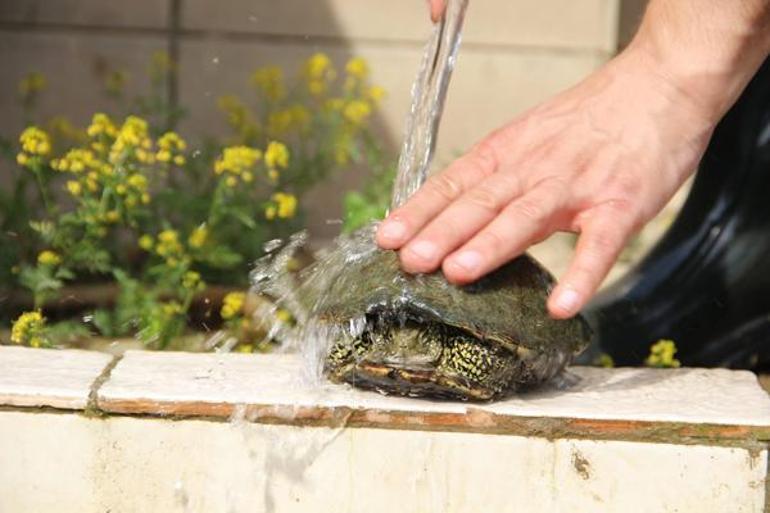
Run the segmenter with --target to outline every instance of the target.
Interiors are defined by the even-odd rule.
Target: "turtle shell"
[[[537,353],[560,354],[568,361],[588,345],[591,331],[581,316],[566,320],[556,320],[549,317],[546,308],[546,301],[554,283],[553,277],[529,255],[525,254],[515,259],[471,285],[455,286],[448,283],[441,272],[421,275],[409,275],[400,269],[396,252],[378,249],[367,253],[346,263],[345,271],[328,288],[322,311],[317,312],[320,318],[328,322],[341,324],[371,313],[398,315],[401,311],[415,319],[438,322],[467,331],[478,339],[500,344],[513,352],[527,350]]]

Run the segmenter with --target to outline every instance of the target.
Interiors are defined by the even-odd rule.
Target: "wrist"
[[[770,51],[770,5],[764,0],[747,0],[739,5],[718,0],[703,0],[687,2],[654,0],[650,3],[639,31],[627,51],[640,54],[649,67],[672,86],[680,90],[700,113],[716,123],[729,109]]]

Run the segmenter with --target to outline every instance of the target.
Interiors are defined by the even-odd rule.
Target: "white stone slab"
[[[661,370],[657,369],[609,369],[574,367],[559,386],[550,385],[540,390],[491,404],[473,404],[457,402],[440,402],[384,396],[339,385],[311,383],[304,375],[301,359],[295,355],[266,355],[159,353],[128,351],[98,395],[100,405],[109,410],[111,403],[135,403],[138,409],[179,411],[175,408],[181,404],[200,405],[201,415],[210,410],[206,405],[233,404],[331,408],[342,407],[374,411],[466,414],[482,412],[511,417],[546,417],[609,420],[719,424],[738,426],[770,426],[770,398],[759,386],[754,374],[743,371],[692,369]]]
[[[94,352],[75,350],[49,350],[7,346],[0,346],[0,406],[37,407],[45,406],[68,409],[82,409],[86,407],[92,385],[112,359],[110,355]]]
[[[360,428],[336,429],[257,424],[119,417],[96,419],[81,416],[0,412],[0,512],[105,513],[230,513],[253,512],[288,513],[476,513],[488,511],[498,513],[760,513],[764,510],[767,449],[751,451],[733,447],[696,446],[484,435],[475,433],[425,432]]]

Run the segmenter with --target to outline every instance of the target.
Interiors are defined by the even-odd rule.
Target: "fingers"
[[[497,159],[491,145],[482,142],[470,152],[457,160],[441,173],[430,178],[407,202],[388,216],[381,224],[377,233],[377,243],[384,249],[399,249],[449,205],[462,195],[465,191],[476,185],[487,176],[495,172],[497,165]]]
[[[517,175],[505,172],[492,174],[477,185],[469,189],[445,209],[400,250],[400,257],[403,268],[409,273],[426,273],[436,270],[447,255],[497,217],[501,210],[520,194],[522,186]]]
[[[635,227],[628,210],[616,204],[607,204],[594,209],[582,228],[575,255],[568,270],[549,298],[547,307],[552,317],[559,319],[569,318],[577,314],[598,288],[610,270]]]
[[[451,283],[464,284],[475,281],[523,252],[528,246],[555,231],[558,226],[558,220],[564,217],[565,204],[567,196],[564,188],[559,182],[547,181],[537,186],[528,193],[509,204],[488,224],[459,249],[445,259],[442,266],[444,274]]]
[[[434,23],[439,21],[443,15],[446,5],[444,0],[429,0],[430,13],[431,19]]]

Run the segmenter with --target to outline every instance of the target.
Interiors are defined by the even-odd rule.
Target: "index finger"
[[[478,183],[485,177],[495,172],[497,168],[497,159],[490,145],[482,143],[465,155],[454,162],[442,172],[429,178],[426,182],[406,203],[392,212],[380,225],[377,232],[377,242],[383,249],[398,249],[404,245],[435,217],[464,192]]]

